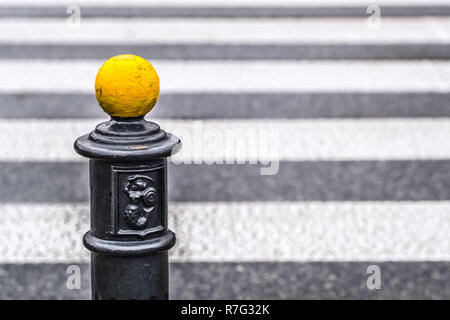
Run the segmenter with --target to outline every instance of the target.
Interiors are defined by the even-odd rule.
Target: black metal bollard
[[[91,251],[92,299],[168,299],[168,251],[175,243],[175,235],[167,228],[167,157],[178,151],[181,146],[180,139],[160,129],[157,124],[144,120],[145,114],[155,105],[159,92],[159,78],[151,65],[142,58],[130,55],[122,55],[110,59],[101,68],[96,78],[96,95],[101,106],[111,116],[111,120],[98,125],[94,131],[77,139],[74,146],[76,151],[81,155],[90,158],[91,220],[91,230],[85,234],[83,241],[86,248]]]

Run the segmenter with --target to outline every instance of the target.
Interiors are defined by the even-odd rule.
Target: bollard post
[[[132,55],[120,55],[107,60],[97,74],[95,85],[96,97],[102,109],[112,117],[109,121],[101,123],[90,133],[82,136],[76,140],[74,147],[77,153],[89,158],[91,204],[91,230],[84,235],[83,242],[86,248],[91,251],[91,278],[93,299],[168,299],[168,251],[175,243],[175,235],[167,227],[167,157],[178,151],[181,146],[180,140],[175,136],[165,132],[155,123],[147,121],[143,118],[156,104],[159,94],[159,78],[153,66],[145,59]]]

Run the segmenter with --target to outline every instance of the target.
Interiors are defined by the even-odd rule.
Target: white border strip
[[[373,0],[369,2],[366,0],[317,0],[313,1],[303,0],[229,0],[225,1],[221,0],[173,0],[169,1],[165,0],[129,0],[125,2],[120,0],[78,0],[74,1],[62,0],[1,0],[0,6],[49,6],[53,5],[61,6],[65,6],[76,3],[77,5],[84,6],[122,7],[138,6],[149,7],[235,7],[259,7],[282,6],[298,6],[302,7],[331,6],[367,6],[370,4],[400,6],[408,6],[419,5],[423,6],[444,5],[448,4],[448,0],[433,0],[429,1],[419,0]]]
[[[171,252],[171,261],[210,261],[214,262],[233,261],[298,261],[302,262],[317,261],[450,261],[450,202],[353,202],[341,203],[298,202],[288,203],[276,202],[244,203],[172,203],[169,208],[171,228],[177,233],[178,244]],[[2,204],[0,210],[0,263],[48,263],[87,262],[89,258],[88,251],[82,247],[81,237],[89,229],[87,205],[55,204]]]
[[[203,61],[199,62],[151,60],[161,79],[161,93],[228,92],[242,93],[251,92],[272,93],[304,92],[450,92],[450,62],[412,61],[319,61],[253,61]],[[94,60],[72,60],[68,61],[50,60],[0,60],[0,92],[13,93],[45,92],[50,93],[93,93],[96,74],[104,61]]]
[[[16,19],[4,18],[0,20],[0,44],[70,44],[74,45],[91,44],[181,44],[266,44],[270,45],[291,44],[343,44],[347,45],[378,44],[450,44],[450,18],[416,17],[414,18],[383,18],[376,28],[368,26],[366,18],[338,19],[333,18],[323,19],[83,19],[80,24],[75,26],[68,24],[65,19]]]
[[[129,0],[125,2],[118,0],[79,0],[75,1],[61,0],[1,0],[0,6],[49,6],[53,5],[61,6],[65,6],[76,3],[76,5],[98,7],[96,6],[111,7],[128,7],[132,6],[155,7],[259,7],[282,6],[297,6],[301,7],[332,6],[367,6],[370,4],[398,6],[411,6],[418,5],[423,6],[444,5],[448,4],[448,0],[433,0],[429,1],[419,0],[373,0],[369,2],[366,0],[317,0],[313,1],[303,0],[227,0],[229,1],[218,0]]]
[[[183,149],[171,159],[176,163],[264,163],[268,161],[310,161],[325,160],[329,161],[350,160],[411,160],[450,159],[450,119],[416,118],[418,119],[324,119],[302,120],[208,120],[202,121],[180,120],[157,120],[162,128],[180,137],[183,142]],[[73,149],[73,143],[76,138],[93,130],[102,120],[91,120],[0,120],[0,141],[3,151],[0,155],[0,161],[80,161],[84,159],[77,155]]]

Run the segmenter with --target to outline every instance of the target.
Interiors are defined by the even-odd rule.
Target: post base
[[[97,300],[167,300],[169,279],[168,270],[168,251],[149,255],[131,257],[111,256],[95,253],[91,253],[91,277],[92,299]]]

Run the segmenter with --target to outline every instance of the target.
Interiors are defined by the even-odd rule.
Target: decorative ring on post
[[[83,241],[86,248],[91,251],[92,299],[168,299],[168,251],[175,243],[175,235],[167,228],[167,158],[178,151],[181,146],[180,140],[173,135],[164,131],[155,123],[146,121],[144,117],[156,104],[159,94],[159,78],[153,66],[143,58],[132,55],[118,55],[106,61],[97,74],[95,85],[96,97],[102,109],[112,117],[109,121],[97,125],[94,131],[77,139],[74,146],[77,153],[90,159],[91,213],[91,230],[85,234]]]

